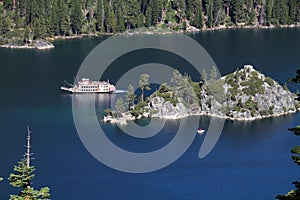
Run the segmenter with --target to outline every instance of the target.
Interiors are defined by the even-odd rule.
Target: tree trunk
[[[230,12],[229,7],[230,6],[226,6],[226,12],[227,18],[229,15],[229,10]]]
[[[84,9],[87,10],[87,0],[84,0]]]
[[[102,1],[102,5],[101,3],[102,7],[102,10],[101,14],[102,12],[101,21],[101,28],[103,29],[104,25],[104,21],[105,17],[104,9],[103,0]],[[103,30],[101,30],[101,31],[105,31]]]

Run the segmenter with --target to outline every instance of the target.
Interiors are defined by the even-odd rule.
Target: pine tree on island
[[[140,88],[142,93],[141,94],[141,101],[144,101],[144,90],[150,90],[150,89],[149,85],[150,87],[149,79],[150,75],[146,74],[142,74],[140,75],[139,86]]]
[[[117,118],[121,117],[123,115],[121,114],[125,112],[125,108],[123,99],[120,97],[119,97],[116,102],[115,109],[115,113]]]
[[[32,188],[31,182],[35,175],[34,174],[35,168],[30,162],[32,158],[32,154],[30,151],[31,148],[30,143],[31,135],[30,137],[31,130],[30,132],[29,127],[27,127],[27,139],[26,152],[24,156],[24,158],[19,161],[17,166],[14,166],[14,173],[11,173],[8,179],[10,181],[10,185],[15,188],[21,188],[21,190],[18,195],[10,195],[10,200],[45,200],[49,199],[50,195],[50,190],[48,187],[44,187],[39,190],[35,190],[33,186]]]
[[[136,96],[134,87],[130,84],[129,85],[127,90],[127,94],[125,95],[127,104],[128,104],[128,109],[131,110],[132,105],[133,107],[134,101],[135,101],[137,96]]]

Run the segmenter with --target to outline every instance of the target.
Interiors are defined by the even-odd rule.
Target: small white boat
[[[203,129],[199,128],[197,131],[198,134],[202,134],[206,131]]]

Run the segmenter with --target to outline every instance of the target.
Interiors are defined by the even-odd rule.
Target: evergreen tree
[[[4,33],[3,32],[3,19],[1,5],[0,7],[0,34]]]
[[[25,44],[29,43],[30,37],[30,33],[29,28],[26,27],[24,33],[23,40]]]
[[[253,0],[248,0],[247,2],[246,0],[247,14],[247,24],[252,25],[253,25],[254,21],[255,21],[256,15],[253,5],[254,4]]]
[[[138,6],[139,4],[137,0],[126,0],[125,3],[125,13],[126,13],[124,17],[125,21],[125,22],[127,29],[136,28],[137,28],[138,16],[139,18],[140,11]]]
[[[294,23],[297,19],[297,0],[288,0],[289,14],[289,23]]]
[[[3,4],[4,8],[8,10],[12,10],[13,8],[13,2],[15,1],[11,0],[3,0]]]
[[[35,167],[30,165],[31,154],[30,151],[30,135],[31,131],[27,128],[28,135],[27,136],[27,150],[25,154],[25,158],[21,159],[21,161],[19,161],[17,166],[14,166],[14,169],[15,173],[10,174],[9,178],[10,184],[13,187],[22,189],[19,194],[20,195],[12,195],[10,196],[10,200],[32,200],[45,199],[49,199],[50,195],[49,191],[50,191],[48,187],[45,187],[39,190],[35,190],[32,186],[31,188],[31,182],[35,175],[34,176]]]
[[[6,17],[2,18],[2,24],[1,28],[0,28],[2,32],[1,33],[1,34],[5,34],[11,30],[12,24],[11,19],[10,21],[9,17]]]
[[[130,84],[128,87],[126,96],[124,97],[126,97],[126,101],[128,105],[128,106],[129,111],[134,102],[135,99],[136,101],[136,96],[134,87]]]
[[[70,28],[68,27],[70,26],[69,19],[69,10],[67,6],[64,2],[64,0],[58,0],[59,17],[59,24],[60,34],[64,36],[67,34]]]
[[[177,0],[177,4],[178,8],[177,14],[180,20],[180,23],[184,18],[185,20],[186,14],[185,12],[186,8],[185,1],[183,0]]]
[[[52,5],[50,13],[50,21],[49,30],[51,34],[55,36],[55,35],[59,35],[60,34],[60,30],[59,21],[60,23],[59,14],[59,9],[57,0],[53,0],[52,3]]]
[[[147,8],[146,13],[146,17],[145,15],[146,20],[146,24],[145,22],[146,27],[150,27],[152,24],[152,7],[149,5]]]
[[[140,28],[140,27],[144,27],[145,26],[144,19],[144,15],[140,13],[138,17],[137,27]]]
[[[109,19],[111,31],[111,33],[115,33],[116,31],[117,24],[116,23],[116,18],[113,10],[111,10],[110,18]]]
[[[45,39],[46,37],[47,31],[46,22],[44,16],[39,17],[41,18],[36,18],[34,22],[34,26],[33,30],[34,34],[34,38],[36,39],[40,38]]]
[[[213,19],[213,26],[215,26],[219,25],[220,18],[222,9],[223,7],[222,8],[222,4],[221,0],[213,0],[213,7],[212,11]]]
[[[107,33],[114,33],[116,30],[116,23],[115,16],[113,11],[108,4],[106,4],[105,15],[105,19],[104,23],[106,30]]]
[[[105,31],[103,30],[104,28],[104,7],[103,0],[98,0],[95,16],[96,18],[96,30],[99,31]]]
[[[232,3],[232,14],[234,15],[232,15],[234,23],[237,24],[242,18],[243,20],[243,15],[244,9],[243,11],[244,5],[244,1],[242,0],[234,0]]]
[[[21,21],[20,16],[19,7],[16,7],[15,11],[14,12],[14,16],[15,28],[17,29],[21,28],[22,24],[21,26]]]
[[[178,28],[185,29],[188,24],[200,29],[203,28],[204,23],[209,28],[221,25],[231,25],[243,22],[249,25],[254,25],[256,21],[261,25],[273,25],[292,24],[300,22],[300,2],[297,0],[269,0],[265,1],[259,0],[167,0],[4,0],[0,1],[0,32],[3,37],[12,37],[13,34],[5,34],[11,31],[19,29],[21,31],[27,29],[34,35],[34,39],[45,38],[48,36],[79,34],[83,32],[105,32],[112,33],[140,27],[158,26],[159,23],[164,22],[169,27],[177,30]]]
[[[72,29],[75,34],[77,35],[80,31],[82,27],[83,23],[83,19],[82,12],[80,7],[79,0],[73,0],[71,6],[72,4],[70,20]]]
[[[214,65],[211,70],[210,77],[211,80],[216,80],[218,76],[217,69]]]
[[[173,75],[171,79],[171,84],[172,82],[175,91],[178,91],[179,84],[180,86],[182,81],[182,76],[180,72],[178,70],[174,70],[173,73]]]
[[[272,24],[273,9],[274,5],[274,0],[270,0],[266,2],[266,25],[268,25]]]
[[[289,20],[288,13],[288,9],[287,0],[281,0],[280,2],[280,6],[281,10],[280,8],[279,19],[279,23],[282,24],[287,24]]]
[[[203,68],[201,72],[201,80],[205,82],[206,81],[207,81],[208,76],[205,68]]]
[[[186,0],[186,15],[188,20],[191,20],[192,19],[195,12],[195,8],[197,8],[196,4],[197,5],[199,5],[199,1],[191,0]]]
[[[117,9],[117,32],[123,32],[125,30],[124,17],[123,13],[122,6],[118,6]]]
[[[207,16],[207,21],[206,23],[209,28],[213,27],[213,2],[212,0],[208,0],[206,4],[205,3],[206,7],[205,5],[206,9],[205,8]]]
[[[277,195],[276,198],[282,200],[296,200],[300,199],[300,181],[296,181],[292,183],[295,185],[296,189],[291,190],[288,194],[284,195]],[[292,157],[293,161],[299,166],[300,166],[300,146],[297,146],[291,149]],[[289,79],[290,82],[299,83],[300,83],[300,70],[297,70],[297,73],[295,78],[293,78]],[[300,127],[298,124],[298,126],[288,129],[290,131],[294,133],[295,135],[300,136]],[[297,100],[299,101],[300,99],[299,93],[298,96]]]
[[[121,117],[122,113],[126,112],[125,111],[125,108],[123,99],[120,97],[119,97],[116,102],[115,109],[115,111],[117,118]]]
[[[197,2],[196,4],[195,17],[193,25],[197,28],[199,29],[203,28],[203,24],[202,9],[202,5],[199,1],[195,1]]]
[[[140,88],[142,92],[141,95],[141,101],[144,101],[144,90],[150,90],[150,86],[149,88],[150,84],[149,81],[150,75],[146,74],[141,74],[140,77],[139,84],[139,88]]]
[[[153,26],[157,25],[158,22],[161,17],[161,10],[162,2],[159,0],[150,0],[149,5],[151,8],[151,25]]]

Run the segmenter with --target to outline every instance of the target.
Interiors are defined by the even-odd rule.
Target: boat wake
[[[118,93],[116,94],[121,93],[126,93],[128,91],[126,90],[115,90],[113,93],[113,94]]]

